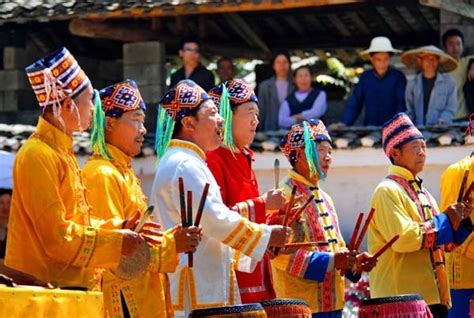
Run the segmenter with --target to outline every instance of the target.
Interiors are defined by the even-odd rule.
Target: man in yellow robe
[[[95,117],[92,133],[92,144],[95,152],[83,167],[83,176],[89,200],[92,205],[92,214],[95,218],[103,220],[111,228],[121,228],[124,223],[147,209],[147,198],[143,193],[140,181],[135,174],[131,165],[132,158],[140,152],[146,130],[144,126],[145,114],[145,105],[135,82],[128,80],[103,89],[99,93],[101,102],[96,102]],[[174,272],[178,264],[177,252],[195,251],[199,238],[199,229],[193,227],[185,228],[177,227],[163,233],[160,245],[151,248],[151,261],[145,274],[133,280],[122,280],[110,271],[105,273],[103,279],[103,290],[107,314],[111,317],[173,317],[173,312],[169,292],[169,285],[166,272]]]
[[[377,266],[371,271],[369,277],[371,298],[375,298],[417,293],[421,295],[429,306],[434,317],[447,317],[447,310],[451,304],[445,267],[443,249],[444,245],[451,243],[461,244],[468,236],[470,230],[463,220],[469,216],[470,212],[464,203],[454,204],[440,213],[435,200],[423,186],[418,174],[423,170],[426,157],[426,145],[422,134],[404,113],[399,113],[384,125],[382,132],[383,145],[385,153],[392,163],[388,170],[388,176],[376,187],[370,206],[376,210],[368,231],[368,247],[370,253],[375,253],[397,234],[400,238],[383,254],[379,257]]]
[[[446,258],[447,270],[453,307],[449,311],[449,318],[462,317],[469,317],[469,301],[474,295],[474,234],[471,233],[464,243],[459,246],[450,246],[447,250]],[[466,188],[474,181],[474,157],[470,155],[449,166],[442,175],[441,180],[441,190],[440,209],[445,209],[451,204],[455,203],[458,198],[464,173],[465,171],[469,171]],[[471,120],[469,134],[474,134],[474,122]],[[471,222],[474,223],[474,215],[471,213]],[[472,191],[471,193],[471,209],[472,207]],[[468,189],[465,190],[465,196],[467,193]]]
[[[78,164],[72,149],[72,133],[88,128],[91,119],[93,90],[89,80],[76,61],[66,48],[61,49],[27,67],[26,71],[42,111],[36,130],[21,148],[16,157],[13,174],[14,183],[5,262],[7,266],[34,276],[42,281],[51,282],[60,287],[68,287],[88,289],[97,285],[100,275],[95,275],[95,268],[117,268],[122,254],[129,255],[144,241],[142,236],[129,230],[111,230],[101,228],[92,221],[89,213],[90,209]]]

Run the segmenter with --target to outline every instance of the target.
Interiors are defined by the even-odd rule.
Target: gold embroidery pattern
[[[237,235],[244,227],[246,224],[245,218],[244,220],[243,217],[240,221],[240,222],[236,227],[222,242],[223,244],[228,245]]]
[[[85,227],[85,233],[84,231],[82,242],[78,254],[73,262],[73,266],[80,267],[87,266],[91,258],[96,244],[97,238],[98,229],[91,227]]]

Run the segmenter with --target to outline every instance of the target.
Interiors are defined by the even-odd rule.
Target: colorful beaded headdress
[[[209,95],[198,85],[193,80],[182,80],[167,92],[162,99],[158,108],[157,121],[157,126],[155,140],[155,149],[159,160],[165,153],[173,134],[175,123],[181,121],[183,117],[190,115],[193,109],[197,108],[204,102],[210,99]]]
[[[398,113],[383,125],[382,132],[382,142],[384,150],[386,156],[390,158],[390,153],[393,148],[399,147],[408,142],[418,139],[424,139],[424,137],[420,131],[416,127],[405,113]]]
[[[94,90],[94,105],[95,109],[91,135],[91,146],[94,152],[98,153],[107,160],[111,159],[110,155],[107,150],[105,144],[105,136],[106,116],[111,117],[119,117],[125,112],[141,109],[146,110],[146,106],[139,91],[136,83],[132,80],[125,80],[125,81],[115,84],[100,90],[100,91]]]
[[[310,172],[311,176],[319,174],[320,178],[324,180],[325,176],[320,167],[316,143],[318,141],[331,141],[327,128],[321,120],[312,120],[302,122],[299,124],[293,125],[287,134],[283,138],[280,145],[280,149],[290,162],[292,166],[296,163],[299,152],[304,151]]]
[[[219,107],[219,111],[224,120],[224,143],[230,150],[235,151],[236,147],[233,139],[232,130],[232,111],[239,105],[249,102],[254,102],[258,104],[258,99],[252,87],[243,80],[239,79],[234,79],[215,87],[209,91],[209,95],[217,106]]]

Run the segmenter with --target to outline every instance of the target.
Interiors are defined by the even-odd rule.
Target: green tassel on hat
[[[104,158],[111,161],[111,156],[107,150],[105,142],[105,134],[106,118],[105,113],[103,110],[98,90],[94,90],[94,114],[92,126],[91,137],[91,148],[94,153],[98,153]]]
[[[326,176],[322,171],[319,162],[319,158],[316,143],[312,137],[311,138],[311,133],[308,122],[304,120],[303,124],[304,132],[305,152],[306,158],[310,172],[311,177],[313,177],[317,174],[319,175],[320,179],[324,180]]]
[[[157,159],[160,160],[165,154],[171,140],[174,129],[175,123],[172,118],[160,104],[158,107],[157,121],[157,125],[155,137],[155,150],[157,154]]]
[[[236,146],[233,139],[232,128],[232,110],[230,106],[229,95],[226,85],[223,82],[222,87],[222,93],[220,99],[220,114],[224,120],[224,138],[223,142],[232,152],[236,152]]]

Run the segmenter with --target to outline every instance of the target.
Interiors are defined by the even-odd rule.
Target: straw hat
[[[430,46],[425,46],[415,49],[407,51],[401,55],[401,60],[407,67],[415,69],[420,69],[418,58],[423,55],[427,54],[431,54],[435,55],[439,57],[439,62],[438,71],[442,73],[452,71],[457,68],[458,62],[452,57],[433,45],[428,45]]]
[[[387,37],[380,36],[372,39],[369,48],[365,50],[360,53],[361,57],[367,59],[369,58],[370,53],[384,52],[395,53],[401,53],[401,51],[393,48],[391,42]]]

